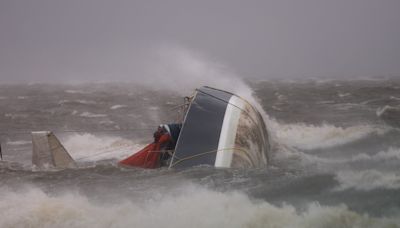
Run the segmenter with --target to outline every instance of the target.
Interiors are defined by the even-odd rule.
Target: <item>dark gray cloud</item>
[[[383,76],[400,76],[400,0],[299,0],[249,1],[235,0],[173,1],[85,0],[1,0],[0,5],[0,82],[24,81],[137,80],[151,80],[156,69],[159,78],[168,63],[181,63],[181,61],[170,61],[168,54],[174,52],[168,51],[160,55],[160,51],[177,47],[178,53],[183,49],[192,51],[214,67],[221,64],[228,68],[234,74],[244,77],[268,78],[273,77],[288,77],[292,78],[311,77],[337,78]],[[165,78],[177,71],[165,72]],[[161,63],[160,56],[166,59],[165,63]]]

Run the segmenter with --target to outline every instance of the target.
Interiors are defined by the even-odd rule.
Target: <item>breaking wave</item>
[[[36,187],[30,186],[16,191],[1,187],[0,204],[0,209],[5,216],[0,220],[0,227],[120,227],[163,227],[167,228],[192,227],[228,227],[232,228],[239,227],[361,227],[397,227],[400,222],[399,217],[385,218],[370,217],[366,214],[359,214],[350,210],[343,204],[336,206],[322,206],[317,203],[310,203],[305,211],[299,211],[290,205],[275,206],[265,201],[251,199],[245,194],[238,192],[223,193],[210,190],[189,183],[185,186],[178,187],[178,192],[165,192],[148,196],[145,201],[132,198],[127,198],[117,202],[106,202],[100,198],[91,199],[73,190],[57,194],[50,194]]]
[[[383,172],[376,170],[366,170],[362,171],[341,171],[337,173],[336,179],[339,181],[341,190],[346,189],[355,189],[360,190],[367,191],[375,189],[400,189],[400,174],[392,172]]]
[[[381,107],[376,110],[376,114],[379,118],[380,117],[386,112],[391,111],[400,111],[400,108],[399,107],[395,107],[388,105],[383,106],[385,107]]]
[[[278,140],[296,148],[309,150],[323,148],[327,148],[335,146],[342,145],[361,139],[371,134],[382,134],[386,132],[386,130],[382,128],[369,125],[360,125],[343,128],[328,124],[324,124],[319,126],[300,123],[301,124],[279,124],[279,126],[274,128],[280,129],[274,131]]]
[[[378,153],[374,154],[360,153],[349,157],[333,158],[328,158],[320,157],[316,155],[304,153],[299,151],[296,151],[297,154],[302,157],[303,160],[313,163],[336,164],[342,164],[354,162],[362,162],[371,161],[375,162],[390,161],[400,160],[400,149],[392,147],[387,150],[383,151],[379,151]]]
[[[400,149],[398,148],[390,148],[386,151],[381,151],[373,155],[371,155],[363,153],[358,154],[353,156],[351,160],[354,161],[364,161],[368,160],[379,161],[397,159],[395,160],[400,160]]]

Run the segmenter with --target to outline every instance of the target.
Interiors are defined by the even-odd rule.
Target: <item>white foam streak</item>
[[[344,128],[328,124],[324,124],[319,126],[315,125],[309,125],[301,123],[299,124],[280,124],[275,121],[270,123],[274,124],[274,131],[279,141],[294,147],[301,149],[311,149],[326,148],[346,144],[363,138],[372,133],[383,134],[385,130],[378,127],[367,125],[361,125]]]
[[[62,100],[58,102],[59,104],[74,103],[74,102],[87,105],[91,104],[95,104],[98,102],[87,100]]]
[[[399,107],[395,107],[387,105],[386,105],[383,107],[377,108],[376,113],[377,116],[380,117],[386,112],[389,111],[400,111],[400,108]]]
[[[92,118],[107,117],[107,115],[105,114],[96,114],[88,112],[84,112],[79,115],[82,117]]]
[[[390,160],[397,159],[395,160],[400,160],[400,149],[398,148],[391,148],[386,151],[381,151],[376,154],[372,155],[367,154],[363,153],[353,156],[351,160],[354,161],[365,161],[370,160],[377,161]]]
[[[113,105],[113,106],[109,108],[112,110],[114,110],[124,108],[129,106],[125,105]]]
[[[160,227],[168,228],[193,227],[227,227],[231,228],[250,227],[255,228],[260,227],[285,227],[289,228],[298,227],[378,227],[388,226],[395,227],[400,223],[399,218],[372,218],[367,215],[361,215],[349,210],[345,205],[333,206],[322,206],[317,203],[310,204],[305,212],[297,212],[292,205],[275,206],[263,201],[253,201],[244,194],[235,192],[231,193],[221,193],[190,185],[182,187],[181,194],[173,194],[163,193],[162,197],[156,199],[151,196],[144,202],[135,202],[135,199],[128,198],[115,203],[108,203],[102,202],[100,197],[96,203],[73,190],[59,195],[50,195],[35,187],[31,187],[17,191],[0,188],[0,209],[4,215],[0,221],[0,227],[61,227],[100,227],[141,227],[145,228]]]
[[[400,173],[381,172],[376,170],[365,170],[363,171],[339,171],[336,177],[340,184],[340,190],[347,189],[354,189],[367,191],[375,189],[400,189]]]
[[[5,113],[4,116],[8,118],[10,118],[14,120],[15,119],[22,118],[20,119],[27,118],[30,116],[27,114],[19,114]]]
[[[89,94],[90,92],[81,91],[77,90],[66,90],[63,92],[71,94]]]
[[[302,160],[311,164],[320,163],[326,170],[328,164],[333,165],[340,165],[347,164],[355,162],[365,162],[370,161],[374,162],[391,161],[400,160],[400,148],[391,148],[386,151],[381,151],[377,153],[372,155],[364,153],[357,154],[350,157],[332,158],[328,158],[320,157],[316,155],[308,154],[298,151],[296,151],[296,155],[298,155]]]

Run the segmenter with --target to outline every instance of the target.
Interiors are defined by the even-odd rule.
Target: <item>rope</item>
[[[75,159],[76,161],[81,160],[88,158],[95,157],[103,154],[107,154],[110,153],[115,152],[116,149],[112,148],[111,149],[98,153],[86,156],[85,156]]]
[[[94,154],[87,156],[82,157],[75,159],[76,161],[81,160],[88,158],[95,157],[100,155],[109,153],[114,152],[115,152],[115,149],[111,149],[113,150],[109,150]],[[174,150],[161,150],[159,151],[149,151],[149,153],[162,153],[166,152],[170,154],[171,155],[172,155]],[[147,158],[146,156],[146,160],[147,162]],[[148,153],[147,156],[149,155]]]
[[[219,151],[236,150],[237,150],[244,153],[247,152],[243,149],[239,148],[222,148],[224,149],[220,149],[208,151],[194,155],[190,156],[180,159],[176,162],[171,164],[170,167],[172,167],[181,162],[188,160],[205,155],[219,152]],[[174,158],[177,156],[173,156]]]
[[[87,156],[81,157],[74,160],[77,161],[82,160],[84,159],[98,156],[103,154],[112,153],[110,152],[115,152],[115,150],[110,150],[108,151],[102,152],[95,154]]]
[[[52,132],[57,133],[83,133],[102,132],[120,132],[139,131],[143,131],[154,130],[155,126],[154,128],[141,128],[123,129],[113,129],[95,130],[86,130],[82,129],[76,130],[52,130]],[[0,135],[17,135],[32,134],[30,133],[35,131],[36,130],[31,130],[29,131],[22,131],[0,132]]]
[[[173,158],[174,159],[179,159],[178,161],[170,165],[170,167],[172,167],[179,163],[198,157],[203,156],[209,154],[216,153],[220,151],[236,150],[244,153],[247,152],[243,149],[239,148],[222,148],[224,149],[220,149],[203,152],[195,155],[190,156],[180,159],[176,156],[173,154],[174,150],[167,150],[153,151],[149,151],[149,153],[147,155],[145,160],[147,161],[148,157],[150,153],[164,153],[166,152],[170,154]],[[110,153],[115,151],[106,151],[104,152],[99,153],[92,155],[83,157],[75,159],[75,161],[77,161],[88,158],[98,156],[100,155]]]

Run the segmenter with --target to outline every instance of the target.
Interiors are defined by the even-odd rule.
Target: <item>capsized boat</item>
[[[241,97],[229,92],[209,87],[200,87],[189,100],[188,107],[179,134],[167,165],[171,168],[184,168],[202,165],[207,165],[224,168],[265,167],[268,163],[268,154],[270,147],[267,130],[263,118],[254,106]],[[158,165],[149,165],[148,163],[154,164],[158,162],[158,158],[154,158],[154,152],[161,154],[164,151],[159,151],[162,143],[156,141],[139,152],[122,161],[120,164],[138,166],[147,168],[156,166]],[[144,159],[143,163],[139,162]]]
[[[186,99],[184,117],[181,123],[175,124],[160,125],[154,136],[154,142],[148,145],[140,151],[119,162],[120,165],[147,168],[158,168],[164,166],[171,168],[185,168],[202,165],[207,165],[222,168],[255,168],[267,166],[269,158],[270,145],[265,123],[259,111],[246,100],[229,92],[205,86],[196,90],[192,97]],[[32,162],[37,168],[49,167],[60,168],[77,167],[76,163],[54,135],[50,132],[32,132],[33,150]]]

